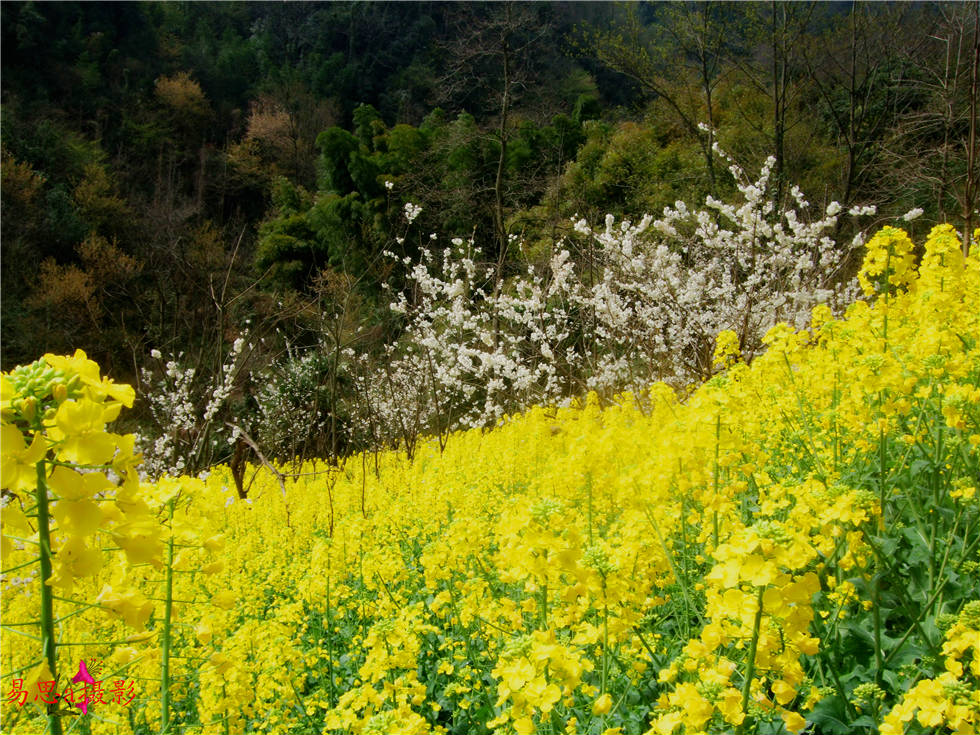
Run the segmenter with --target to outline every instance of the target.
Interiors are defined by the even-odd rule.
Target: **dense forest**
[[[200,469],[247,445],[272,457],[338,456],[369,445],[412,442],[419,432],[443,433],[491,399],[485,387],[462,386],[452,417],[433,389],[435,412],[384,413],[385,396],[405,398],[411,375],[394,369],[406,358],[407,315],[428,293],[415,264],[467,247],[472,263],[494,265],[475,301],[505,295],[531,266],[548,267],[560,245],[584,274],[595,270],[594,244],[605,216],[635,222],[671,207],[733,200],[749,191],[732,171],[763,171],[765,211],[780,213],[808,199],[812,212],[859,210],[864,219],[835,218],[829,225],[841,274],[852,276],[857,264],[845,245],[871,228],[906,218],[913,236],[948,221],[968,239],[977,221],[978,12],[974,3],[297,3],[7,3],[2,4],[2,367],[82,348],[110,373],[158,396],[138,405],[140,420],[162,459],[182,455],[180,469]],[[591,363],[568,360],[566,375],[534,373],[536,383],[584,389]],[[686,345],[692,375],[704,377],[703,345]],[[569,353],[598,333],[563,335]],[[732,324],[746,350],[753,345],[746,325]],[[497,315],[487,345],[501,341]],[[660,352],[682,349],[668,338]]]

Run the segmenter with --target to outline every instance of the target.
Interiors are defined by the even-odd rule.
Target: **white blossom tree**
[[[589,267],[575,261],[570,241],[557,242],[546,265],[529,264],[524,272],[499,284],[498,262],[485,262],[472,242],[457,238],[439,253],[434,237],[408,272],[410,288],[393,299],[391,310],[403,314],[407,324],[399,345],[391,347],[385,366],[361,377],[359,401],[368,395],[372,426],[388,426],[393,441],[406,425],[440,436],[459,428],[491,425],[533,403],[555,403],[590,389],[607,396],[629,389],[640,397],[651,383],[661,379],[679,386],[711,376],[714,339],[724,329],[737,333],[741,354],[749,360],[762,349],[762,335],[779,320],[802,326],[818,302],[839,308],[856,293],[853,282],[843,278],[848,248],[831,239],[842,209],[836,202],[814,218],[800,189],[791,187],[792,207],[776,211],[771,194],[772,157],[753,181],[716,146],[715,153],[728,162],[740,196],[734,203],[709,198],[696,210],[681,202],[639,222],[616,222],[611,215],[598,230],[582,219],[573,228],[595,256]],[[854,207],[851,216],[871,215],[873,207]],[[409,225],[419,213],[416,207],[405,206]]]

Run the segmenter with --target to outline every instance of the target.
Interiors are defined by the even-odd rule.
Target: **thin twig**
[[[275,475],[279,484],[282,493],[286,515],[286,519],[287,527],[291,528],[290,521],[290,515],[288,506],[287,495],[284,479],[284,475],[275,468],[265,457],[256,442],[241,428],[230,422],[225,422],[226,426],[238,433],[245,443],[249,445],[264,466]]]

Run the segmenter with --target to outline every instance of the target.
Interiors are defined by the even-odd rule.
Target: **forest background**
[[[420,433],[442,433],[456,424],[436,409],[386,417],[366,375],[387,377],[389,399],[400,394],[391,372],[407,329],[406,315],[389,307],[400,293],[409,305],[420,296],[412,264],[463,243],[493,266],[495,296],[531,265],[547,264],[560,243],[584,273],[596,262],[592,243],[572,221],[638,220],[681,201],[729,200],[740,192],[719,147],[750,172],[769,165],[765,197],[782,213],[801,190],[816,210],[876,205],[876,213],[859,224],[864,232],[921,209],[905,226],[917,242],[935,223],[952,222],[967,238],[977,224],[977,5],[973,3],[158,3],[4,3],[2,20],[2,368],[82,347],[108,373],[146,396],[135,411],[152,469],[194,471],[252,450],[271,458],[337,457],[386,444],[411,446]],[[850,243],[860,226],[844,217],[832,225],[835,243]],[[844,255],[846,276],[857,269]]]

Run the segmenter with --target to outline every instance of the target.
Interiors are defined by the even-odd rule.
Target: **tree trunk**
[[[964,230],[962,240],[963,256],[969,255],[974,225],[974,215],[977,204],[978,184],[977,157],[977,135],[978,71],[980,71],[980,5],[974,5],[974,12],[975,16],[971,72],[969,127],[969,135],[967,149],[967,177],[962,204],[962,215],[964,223]]]
[[[503,201],[503,188],[507,149],[507,128],[510,100],[511,73],[510,66],[510,50],[508,37],[511,20],[511,8],[509,2],[506,6],[506,24],[501,37],[501,47],[503,70],[503,78],[500,119],[498,133],[500,148],[494,188],[495,203],[494,220],[498,245],[498,259],[503,259],[500,254],[506,251],[506,235],[504,222]]]
[[[498,132],[500,147],[494,189],[495,202],[494,211],[494,223],[498,247],[497,266],[495,270],[494,299],[498,298],[500,293],[503,267],[507,250],[507,236],[504,219],[503,200],[503,188],[507,149],[507,128],[510,100],[511,76],[509,34],[512,20],[510,3],[506,3],[506,22],[501,35],[501,49],[503,69],[503,78],[500,119]],[[499,317],[494,309],[494,344],[495,350],[499,345]]]

